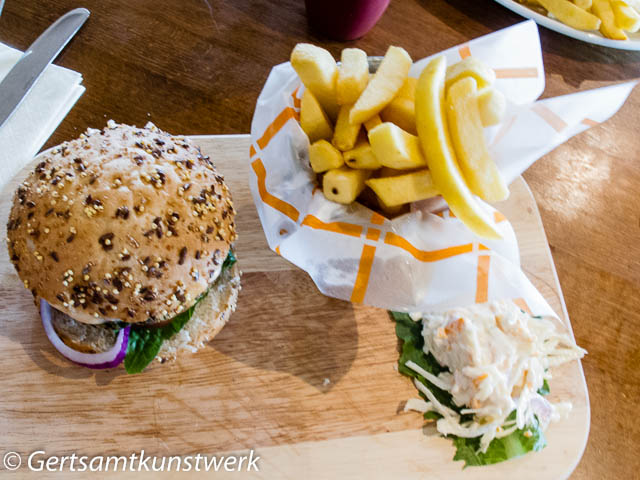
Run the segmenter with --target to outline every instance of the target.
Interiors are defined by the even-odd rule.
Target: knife
[[[67,13],[61,17],[42,33],[34,43],[27,49],[19,60],[0,83],[0,128],[9,119],[46,68],[57,56],[88,18],[90,13],[87,9],[77,8]]]

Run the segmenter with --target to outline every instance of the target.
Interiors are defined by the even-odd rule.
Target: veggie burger
[[[232,248],[236,236],[234,220],[235,214],[229,189],[209,158],[187,138],[172,136],[149,123],[144,129],[109,122],[104,130],[90,129],[79,138],[49,150],[16,191],[7,227],[9,257],[25,286],[30,290],[39,308],[45,330],[53,345],[68,359],[91,368],[111,368],[123,362],[128,373],[140,373],[154,358],[164,362],[184,352],[194,352],[215,336],[224,326],[235,307],[240,286],[240,274]]]

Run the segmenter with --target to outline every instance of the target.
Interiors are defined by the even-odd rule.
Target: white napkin
[[[67,114],[86,89],[81,85],[82,79],[81,74],[55,65],[50,64],[10,118],[0,129],[0,189],[4,186],[21,168],[33,158]],[[0,81],[4,78],[13,66],[22,57],[22,52],[0,43]]]

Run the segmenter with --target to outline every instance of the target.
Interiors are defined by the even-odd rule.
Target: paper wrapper
[[[259,97],[252,122],[250,160],[253,173],[250,184],[259,216],[270,248],[309,274],[321,292],[332,297],[396,311],[425,312],[501,299],[517,299],[538,315],[556,315],[521,270],[517,241],[511,224],[490,205],[478,200],[495,221],[502,240],[487,240],[475,235],[447,211],[434,212],[428,201],[414,204],[411,212],[391,220],[359,204],[345,206],[328,201],[318,188],[308,161],[308,140],[298,123],[300,98],[304,88],[289,62],[273,68]],[[509,184],[536,160],[572,136],[606,120],[620,108],[634,86],[633,82],[537,101],[544,89],[544,72],[537,26],[530,20],[440,53],[451,65],[472,54],[495,70],[497,78],[495,87],[504,93],[509,103],[505,119],[500,125],[485,129],[490,152]],[[416,78],[429,61],[430,56],[415,63],[409,73]]]

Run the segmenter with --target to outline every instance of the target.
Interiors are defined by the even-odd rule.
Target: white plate
[[[598,31],[581,31],[568,26],[557,20],[550,18],[535,11],[513,0],[494,0],[498,3],[520,15],[526,18],[532,19],[539,24],[564,35],[590,43],[607,47],[619,49],[640,51],[640,32],[634,33],[627,33],[629,39],[625,41],[609,39],[605,37]]]

